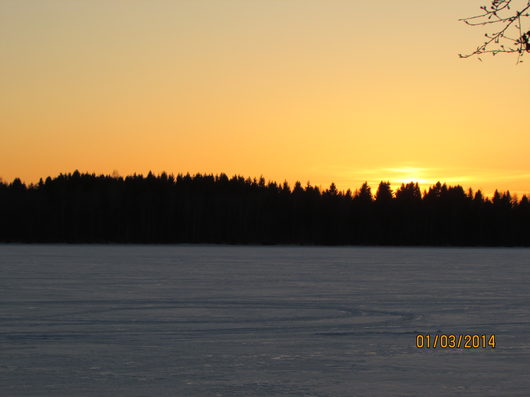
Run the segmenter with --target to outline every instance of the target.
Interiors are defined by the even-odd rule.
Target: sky
[[[485,29],[467,27],[457,19],[476,14],[484,1],[380,0],[374,3],[349,0],[93,0],[1,0],[0,5],[0,177],[6,182],[18,177],[30,184],[45,176],[75,171],[126,175],[135,173],[223,173],[293,182],[297,180],[326,187],[333,181],[341,189],[356,189],[366,180],[375,188],[380,180],[390,180],[394,186],[416,180],[425,188],[439,180],[492,193],[497,188],[521,195],[530,192],[530,123],[528,115],[530,88],[530,56],[518,66],[514,55],[460,59],[457,54],[469,52],[484,40]]]

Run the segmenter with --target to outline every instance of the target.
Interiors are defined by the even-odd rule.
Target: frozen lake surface
[[[0,396],[28,396],[356,396],[530,396],[530,249],[378,248],[182,246],[0,245]],[[419,349],[415,347],[416,333],[445,334],[496,334],[496,349]]]

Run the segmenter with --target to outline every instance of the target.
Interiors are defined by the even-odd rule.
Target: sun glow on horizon
[[[388,179],[392,184],[401,183],[407,183],[412,182],[417,183],[421,185],[425,184],[429,184],[433,182],[433,180],[427,178],[425,174],[429,169],[425,168],[413,167],[405,167],[401,168],[391,168],[382,170],[389,173],[389,175],[393,175]]]

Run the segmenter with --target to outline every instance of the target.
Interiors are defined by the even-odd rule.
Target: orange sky
[[[456,54],[477,47],[485,31],[466,27],[456,19],[474,14],[484,2],[453,0],[442,2],[381,0],[376,2],[294,0],[92,1],[50,0],[29,1],[5,0],[0,3],[0,175],[7,182],[18,176],[29,183],[43,176],[78,170],[100,173],[166,172],[220,172],[292,182],[297,179],[326,187],[333,181],[342,189],[357,189],[365,179],[375,188],[379,180],[418,181],[426,186],[440,180],[490,192],[496,188],[521,194],[530,192],[530,122],[527,115],[530,91],[530,57],[516,67],[515,56],[462,60]]]

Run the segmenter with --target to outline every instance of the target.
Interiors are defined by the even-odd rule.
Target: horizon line
[[[229,179],[238,178],[242,178],[246,181],[254,182],[263,179],[266,184],[275,184],[282,187],[286,182],[291,192],[297,183],[301,183],[302,187],[309,186],[324,191],[328,190],[333,184],[336,188],[336,184],[333,180],[327,188],[320,184],[311,184],[310,179],[303,184],[300,179],[295,179],[294,182],[290,182],[285,178],[281,183],[278,180],[265,178],[262,173],[259,177],[251,177],[236,173],[230,174],[223,172],[195,172],[193,173],[189,171],[176,173],[164,171],[157,173],[150,170],[146,173],[139,172],[139,173],[134,172],[126,175],[121,175],[116,169],[109,173],[98,173],[76,169],[73,171],[65,172],[61,172],[53,176],[39,177],[37,182],[27,182],[18,177],[13,178],[11,182],[5,181],[0,175],[0,184],[9,185],[18,180],[22,184],[29,188],[38,186],[41,182],[44,183],[48,178],[52,179],[56,179],[60,177],[72,177],[77,173],[81,176],[90,176],[111,178],[118,179],[125,179],[129,177],[140,177],[145,178],[151,175],[157,178],[161,177],[165,174],[168,177],[205,176],[220,177],[224,175]],[[362,185],[365,183],[371,188],[375,185],[379,186],[380,183],[389,183],[393,191],[400,187],[411,183],[419,186],[422,194],[426,193],[428,189],[433,187],[438,184],[449,187],[461,187],[467,194],[470,190],[473,194],[479,192],[486,198],[491,198],[497,192],[502,194],[509,193],[514,197],[521,198],[524,196],[530,197],[529,192],[515,191],[508,189],[505,190],[497,188],[493,192],[486,191],[480,188],[466,187],[460,183],[450,184],[451,182],[442,182],[442,178],[433,183],[432,181],[437,178],[429,178],[430,182],[423,179],[398,180],[390,178],[381,178],[378,183],[376,179],[367,179],[357,188],[336,189],[339,193],[345,194],[349,191],[353,194],[357,193]]]

